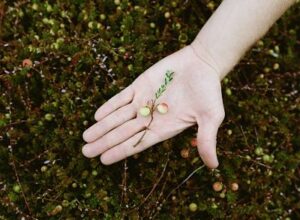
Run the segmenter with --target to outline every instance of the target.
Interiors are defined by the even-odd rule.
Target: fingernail
[[[86,157],[90,157],[89,154],[89,147],[86,145],[85,144],[82,148],[82,154]]]
[[[88,135],[88,134],[87,130],[85,130],[82,135],[83,140],[87,142],[88,142],[88,138],[89,140]]]

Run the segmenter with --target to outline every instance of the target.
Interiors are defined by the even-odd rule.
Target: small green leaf
[[[172,77],[174,73],[175,72],[173,72],[169,70],[167,70],[165,76],[164,80],[164,84],[162,84],[155,94],[156,98],[156,99],[161,96],[164,91],[165,91],[167,86],[173,78]]]

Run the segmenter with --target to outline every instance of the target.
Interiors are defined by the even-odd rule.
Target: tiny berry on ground
[[[263,149],[261,147],[257,147],[255,150],[255,154],[259,156],[263,154]]]
[[[221,197],[219,198],[225,198],[226,194],[223,192],[221,192],[219,196]]]
[[[62,203],[63,208],[64,207],[68,207],[69,205],[69,201],[67,200],[63,200]]]
[[[45,116],[45,118],[47,121],[51,121],[53,119],[53,115],[49,113],[48,112]]]
[[[93,170],[92,173],[93,176],[97,176],[98,174],[99,173],[95,170]]]
[[[24,59],[22,63],[23,67],[32,67],[32,63],[33,64],[31,60],[29,59]]]
[[[187,148],[183,148],[180,153],[182,158],[188,158],[190,153],[189,149]]]
[[[211,208],[216,209],[218,208],[218,205],[216,203],[212,203]]]
[[[155,23],[151,22],[150,25],[151,28],[155,28],[156,27]]]
[[[233,191],[237,191],[239,187],[238,183],[235,182],[231,184],[231,190]]]
[[[189,206],[189,210],[192,212],[198,211],[197,210],[198,207],[196,203],[190,203]]]
[[[271,162],[272,159],[271,158],[268,154],[264,154],[266,155],[263,155],[263,161],[268,163]]]
[[[190,142],[191,146],[193,147],[197,147],[197,138],[192,138]]]
[[[19,193],[21,191],[21,187],[17,184],[13,186],[13,188],[14,192]]]
[[[164,18],[170,18],[171,14],[170,16],[170,12],[165,12],[164,16],[166,17]]]
[[[41,168],[41,172],[43,172],[47,171],[47,166],[42,166]]]
[[[100,14],[100,18],[101,20],[105,20],[106,19],[106,15],[104,14]]]
[[[229,136],[233,134],[231,133],[233,133],[231,129],[227,130],[227,133]]]
[[[215,190],[217,192],[222,190],[223,188],[223,184],[220,182],[215,182],[213,185],[214,192]]]
[[[225,91],[228,96],[231,96],[232,94],[232,92],[230,88],[226,88],[226,90]]]

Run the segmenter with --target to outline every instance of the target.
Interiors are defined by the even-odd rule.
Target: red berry
[[[197,147],[197,138],[192,138],[190,142],[191,146],[193,147]]]
[[[30,59],[24,59],[22,63],[23,67],[31,67],[33,63],[32,62]]]

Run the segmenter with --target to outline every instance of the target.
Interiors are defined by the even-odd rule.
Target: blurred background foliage
[[[121,219],[127,217],[133,219],[300,219],[300,139],[299,135],[300,35],[300,9],[299,1],[273,26],[264,38],[257,42],[234,69],[222,82],[226,117],[218,133],[218,153],[220,165],[215,171],[207,169],[199,158],[195,144],[196,126],[139,154],[110,166],[102,165],[99,158],[91,159],[84,158],[80,151],[83,145],[82,132],[95,122],[93,116],[97,108],[128,85],[142,72],[161,59],[190,43],[221,1],[195,0],[152,1],[102,0],[87,1],[79,0],[53,1],[25,0],[15,1],[5,0],[0,3],[0,185],[0,219]]]

